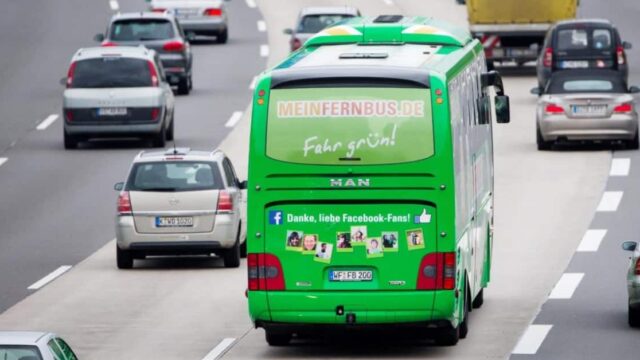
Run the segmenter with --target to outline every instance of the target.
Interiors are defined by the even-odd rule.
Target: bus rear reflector
[[[285,290],[285,283],[282,268],[280,261],[275,255],[267,253],[252,253],[247,256],[248,268],[248,287],[249,291],[280,291]]]
[[[456,257],[454,252],[448,252],[446,253],[433,253],[425,255],[422,260],[419,269],[418,277],[416,286],[417,290],[451,290],[455,289],[456,273]]]

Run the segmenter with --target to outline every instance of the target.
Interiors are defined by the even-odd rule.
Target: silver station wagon
[[[52,333],[47,332],[25,331],[0,331],[0,359],[5,360],[76,360],[77,358],[70,346],[60,337]]]
[[[196,35],[215,36],[218,43],[226,43],[228,39],[228,15],[224,1],[220,0],[152,0],[150,5],[152,12],[173,14],[179,22],[182,28],[188,37],[192,40]]]
[[[628,301],[628,322],[630,327],[640,327],[640,248],[637,242],[630,241],[623,243],[623,249],[632,252],[630,259],[627,277]]]
[[[154,255],[216,255],[223,257],[225,267],[239,267],[240,258],[246,256],[246,241],[244,219],[245,204],[242,190],[246,188],[246,182],[240,182],[230,161],[222,151],[209,152],[178,148],[160,152],[141,152],[134,160],[126,182],[116,184],[115,189],[120,191],[117,203],[116,230],[117,246],[117,267],[122,268],[132,268],[134,260]]]
[[[531,89],[532,93],[540,95],[537,107],[537,145],[539,150],[549,150],[557,141],[620,141],[629,149],[638,149],[639,145],[638,130],[638,115],[633,94],[640,92],[640,88],[633,86],[628,88],[625,79],[618,72],[611,70],[568,70],[553,74],[545,88],[541,93],[538,87]]]
[[[172,140],[174,135],[174,95],[168,83],[156,52],[142,47],[98,47],[78,50],[72,59],[66,81],[67,86],[63,96],[64,132],[64,145],[66,149],[76,148],[79,142],[93,138],[126,138],[133,137],[153,140],[154,146],[165,147],[165,140]]]

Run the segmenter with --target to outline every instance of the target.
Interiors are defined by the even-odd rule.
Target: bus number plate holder
[[[329,272],[329,280],[333,282],[350,282],[373,281],[373,270],[333,270]]]

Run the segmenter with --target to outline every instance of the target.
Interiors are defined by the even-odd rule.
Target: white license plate
[[[508,56],[519,57],[530,57],[534,58],[538,55],[537,50],[527,49],[507,49],[507,52]]]
[[[330,281],[347,282],[372,281],[373,277],[373,271],[369,270],[334,270],[329,273]]]
[[[185,18],[194,16],[198,15],[198,10],[196,9],[175,9],[174,12],[175,16],[181,18]]]
[[[563,61],[561,67],[565,69],[588,68],[589,66],[589,62],[587,61]]]
[[[605,115],[607,110],[607,106],[605,105],[573,105],[572,108],[572,113],[575,115]]]
[[[123,107],[111,107],[109,108],[99,108],[98,111],[98,115],[101,116],[120,116],[127,115],[127,108]]]
[[[156,227],[193,227],[193,217],[156,217]]]

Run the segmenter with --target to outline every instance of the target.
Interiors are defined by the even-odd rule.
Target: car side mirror
[[[628,242],[624,242],[622,245],[623,250],[628,251],[635,251],[637,247],[638,243],[633,241],[626,241]]]
[[[636,93],[640,93],[640,87],[636,86],[633,86],[629,87],[629,93],[635,94]]]
[[[289,28],[285,29],[284,28],[283,33],[287,35],[292,35],[293,33],[293,29]]]
[[[481,84],[483,88],[490,87],[495,87],[497,95],[504,95],[504,88],[502,78],[500,74],[494,70],[489,71],[489,72],[481,74]]]
[[[530,93],[534,95],[541,95],[542,93],[542,89],[539,87],[533,87],[535,88],[531,88]]]
[[[248,181],[246,180],[239,182],[239,189],[243,190],[246,189],[247,189],[248,183]]]
[[[624,49],[628,50],[632,49],[632,44],[630,42],[624,41],[623,41],[622,45]]]
[[[122,191],[124,188],[124,182],[119,182],[115,184],[114,185],[114,190],[118,191]]]
[[[499,95],[495,97],[495,101],[496,119],[497,123],[501,123],[502,124],[510,122],[510,106],[509,97],[505,95]]]
[[[95,40],[93,41],[99,42],[103,42],[105,39],[105,35],[101,33],[99,33],[95,35],[93,39]]]

